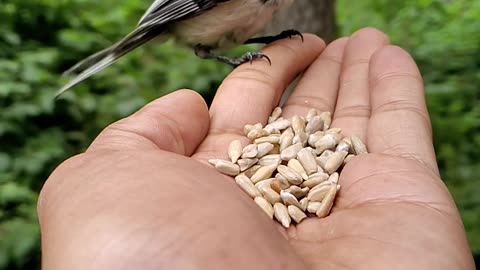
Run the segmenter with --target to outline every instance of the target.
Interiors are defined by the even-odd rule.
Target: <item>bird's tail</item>
[[[58,97],[63,93],[84,80],[90,77],[109,66],[126,54],[156,37],[159,34],[154,31],[141,33],[137,32],[133,33],[126,38],[112,46],[94,54],[79,62],[68,70],[64,72],[64,75],[79,74],[71,80],[58,91],[55,96]]]

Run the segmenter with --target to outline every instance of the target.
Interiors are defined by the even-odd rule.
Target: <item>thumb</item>
[[[179,90],[156,100],[148,104],[137,112],[130,116],[114,123],[104,129],[89,147],[86,152],[108,150],[150,150],[159,149],[187,156],[191,155],[207,134],[209,126],[209,114],[207,106],[205,102],[199,94],[190,90]]]

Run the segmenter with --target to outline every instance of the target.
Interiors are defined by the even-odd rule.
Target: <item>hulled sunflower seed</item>
[[[341,139],[337,146],[336,145],[335,151],[346,151],[347,153],[351,151],[352,146],[350,138],[345,138]]]
[[[318,111],[317,110],[312,108],[313,109],[309,109],[308,113],[307,111],[306,120],[309,121],[310,121],[312,117],[316,116],[318,115]]]
[[[257,158],[253,158],[251,159],[239,159],[237,162],[240,168],[240,172],[241,170],[242,172],[250,168],[258,162],[258,160]]]
[[[327,173],[331,174],[334,172],[343,164],[343,160],[344,160],[348,153],[347,151],[340,151],[338,152],[334,152],[330,157],[325,164],[324,169]]]
[[[355,157],[355,155],[353,154],[349,154],[344,160],[343,165],[345,165]]]
[[[311,134],[323,129],[323,125],[324,125],[323,121],[320,116],[313,116],[308,122],[305,128],[305,132],[308,134]]]
[[[291,121],[291,125],[295,135],[302,132],[304,133],[305,131],[305,120],[300,117],[301,116],[296,115],[292,117]]]
[[[291,186],[291,185],[285,177],[279,173],[276,173],[275,178],[277,180],[278,180],[282,187],[282,189],[285,189]]]
[[[322,204],[321,202],[309,202],[307,208],[307,210],[309,213],[316,214],[316,213],[320,208]]]
[[[262,180],[264,180],[270,178],[275,170],[277,169],[277,165],[276,164],[272,164],[270,165],[264,166],[258,169],[250,178],[253,183],[256,183]]]
[[[258,144],[256,158],[260,158],[268,154],[274,147],[273,143],[265,142],[263,143]]]
[[[240,172],[240,170],[239,165],[233,163],[229,161],[223,160],[218,160],[220,161],[216,162],[215,167],[218,171],[224,174],[231,176],[235,176],[239,174]]]
[[[285,191],[292,194],[293,195],[298,199],[302,198],[308,194],[309,190],[309,188],[308,187],[300,188],[299,186],[293,185],[285,189]]]
[[[330,189],[332,185],[324,185],[320,186],[317,186],[317,187],[310,190],[307,196],[307,198],[312,202],[316,202],[314,201],[320,202],[323,200],[327,193]]]
[[[291,159],[290,161],[289,159],[287,166],[292,170],[301,176],[302,176],[303,179],[306,180],[308,179],[308,175],[301,163],[296,159]]]
[[[248,131],[247,137],[251,140],[253,140],[261,137],[270,135],[266,130],[262,129],[252,129],[249,133]]]
[[[243,172],[245,176],[249,177],[250,178],[263,166],[257,165],[253,165],[253,166]]]
[[[280,203],[275,203],[273,207],[274,209],[274,215],[277,220],[286,228],[290,227],[291,219],[289,215],[287,207],[284,204]]]
[[[352,144],[355,154],[359,155],[368,153],[367,149],[365,145],[357,136],[354,135],[350,137],[351,139]]]
[[[322,154],[325,150],[332,149],[333,149],[338,142],[339,138],[340,135],[336,133],[327,133],[315,143],[316,151],[317,154]]]
[[[305,132],[301,131],[293,137],[292,144],[301,143],[303,147],[304,146],[307,144],[308,140],[308,136]]]
[[[316,142],[326,134],[322,131],[318,131],[314,133],[309,135],[308,142],[309,145],[313,147],[315,147]]]
[[[279,130],[283,130],[289,127],[290,127],[291,124],[289,120],[281,118],[280,118],[275,121],[271,123],[270,123],[267,125],[275,129]]]
[[[278,166],[281,162],[282,161],[279,154],[272,154],[264,156],[258,160],[258,164],[262,166],[266,166],[268,165],[275,164]]]
[[[289,205],[287,208],[289,214],[292,219],[298,224],[304,219],[307,217],[305,213],[299,208],[298,207],[293,205]]]
[[[254,198],[255,203],[266,213],[269,218],[273,219],[274,214],[274,210],[272,205],[266,200],[262,197],[259,196]]]
[[[340,175],[336,172],[332,173],[328,179],[328,180],[330,183],[335,185],[338,184],[339,176]]]
[[[331,113],[329,112],[323,112],[320,114],[320,118],[324,121],[322,122],[324,123],[323,130],[328,130],[330,127],[332,119],[331,117]]]
[[[305,212],[307,208],[309,202],[308,198],[304,197],[305,198],[302,198],[299,202],[301,206],[301,210]]]
[[[282,112],[282,108],[280,107],[275,107],[270,116],[268,122],[269,123],[276,121],[280,116]]]
[[[241,154],[242,159],[249,158],[255,158],[258,152],[257,147],[259,147],[255,144],[250,144],[246,146],[245,146],[242,151],[242,156]]]
[[[257,187],[253,184],[249,178],[244,175],[239,175],[235,177],[235,179],[236,183],[240,186],[242,190],[243,190],[252,198],[254,198],[258,196],[261,196],[261,194]]]
[[[278,144],[280,140],[280,134],[271,134],[265,137],[261,137],[254,140],[254,143],[257,144],[265,143]]]
[[[270,184],[271,188],[275,191],[280,194],[280,193],[282,190],[282,185],[280,181],[276,179],[275,179],[270,182]]]
[[[294,205],[300,208],[301,208],[301,206],[297,198],[292,194],[283,190],[282,190],[280,194],[280,197],[283,202],[286,206],[290,205]]]
[[[281,201],[281,199],[280,194],[279,194],[271,187],[272,179],[268,179],[259,182],[255,185],[266,200],[272,204],[272,205],[276,203]]]
[[[286,178],[288,182],[294,185],[297,185],[302,183],[302,178],[300,175],[293,171],[291,169],[284,165],[279,165],[277,169],[280,174]]]
[[[294,136],[293,131],[291,128],[288,128],[281,134],[279,143],[280,145],[280,151],[282,151],[292,145]]]
[[[316,173],[309,176],[310,177],[299,186],[304,187],[312,188],[323,182],[327,181],[329,179],[329,175],[325,173],[323,173],[319,172],[321,173]]]
[[[230,159],[235,164],[242,154],[242,144],[240,140],[234,140],[229,144],[228,151],[228,155]]]
[[[328,191],[322,202],[322,203],[321,207],[317,210],[316,215],[321,218],[326,217],[330,212],[333,205],[333,204],[337,190],[337,189],[336,185],[332,185]]]
[[[324,169],[326,163],[334,152],[330,150],[325,150],[321,155],[315,158],[318,165]]]
[[[305,148],[303,148],[297,153],[297,157],[307,174],[311,174],[317,172],[317,164],[314,156],[309,149]]]
[[[297,143],[288,147],[282,151],[281,151],[280,155],[282,160],[289,160],[295,158],[297,158],[296,157],[298,153],[303,147],[301,143]]]

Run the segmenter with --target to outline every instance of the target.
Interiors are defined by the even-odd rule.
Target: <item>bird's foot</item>
[[[271,66],[271,61],[269,57],[265,54],[260,52],[248,52],[241,56],[237,58],[231,58],[224,56],[216,55],[210,52],[211,49],[209,47],[201,45],[197,45],[194,49],[197,56],[204,59],[214,59],[220,62],[230,65],[235,68],[239,66],[244,63],[248,62],[252,63],[255,59],[259,59],[263,58],[267,60]]]
[[[304,39],[302,33],[296,30],[290,29],[291,30],[286,30],[281,32],[280,34],[272,36],[268,36],[253,38],[249,39],[244,43],[247,44],[256,44],[260,43],[267,44],[271,43],[275,41],[287,38],[291,38],[295,36],[299,36],[303,43]]]

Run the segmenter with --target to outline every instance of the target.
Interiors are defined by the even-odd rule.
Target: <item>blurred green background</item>
[[[0,246],[0,269],[39,269],[39,232],[35,210],[38,191],[55,166],[68,157],[84,150],[98,132],[112,122],[133,112],[146,103],[168,92],[184,87],[194,89],[210,100],[215,89],[230,69],[223,65],[210,61],[200,61],[188,50],[175,48],[172,43],[141,48],[103,72],[79,86],[55,103],[51,98],[59,86],[59,74],[78,60],[109,45],[131,29],[150,1],[146,0],[30,0],[2,0],[0,4]],[[364,26],[375,26],[389,34],[393,43],[402,46],[414,56],[424,76],[429,109],[431,113],[436,151],[443,179],[450,189],[461,212],[472,250],[478,262],[480,251],[480,110],[480,1],[468,0],[445,1],[441,0],[407,0],[403,1],[373,0],[352,1],[338,0],[337,5],[337,21],[341,35],[347,35]]]

